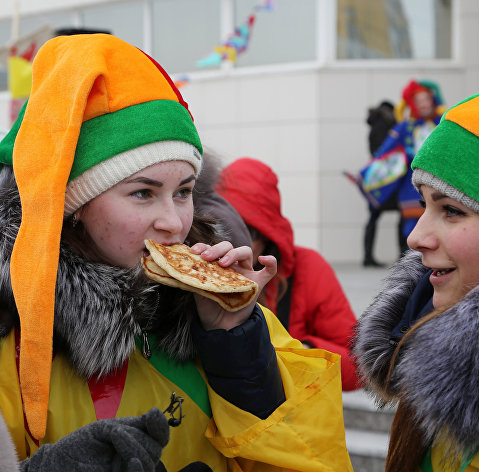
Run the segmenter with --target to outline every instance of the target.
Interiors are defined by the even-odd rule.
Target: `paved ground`
[[[388,272],[388,268],[365,268],[358,263],[338,263],[332,265],[357,317],[361,315],[365,308],[367,308],[375,296],[379,291],[381,286],[381,282]]]

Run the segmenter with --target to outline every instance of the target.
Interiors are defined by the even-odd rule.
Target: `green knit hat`
[[[479,214],[479,93],[460,102],[447,110],[438,125],[426,140],[416,155],[412,163],[413,175],[412,180],[417,189],[423,184],[432,187],[445,195],[458,201]]]

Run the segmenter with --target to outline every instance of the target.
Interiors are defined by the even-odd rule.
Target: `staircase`
[[[343,392],[343,403],[344,419],[346,431],[346,441],[354,472],[384,472],[389,436],[389,431],[395,412],[394,408],[386,408],[379,410],[376,406],[373,401],[363,389],[351,392]]]

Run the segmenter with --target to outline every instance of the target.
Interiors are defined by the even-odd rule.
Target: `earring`
[[[79,220],[76,213],[74,213],[72,217],[72,227],[75,228],[78,224]]]

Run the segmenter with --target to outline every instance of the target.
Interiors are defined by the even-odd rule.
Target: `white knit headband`
[[[196,147],[183,141],[160,141],[140,146],[116,155],[90,168],[67,184],[65,198],[64,216],[69,216],[85,204],[128,177],[145,168],[160,162],[175,161],[185,161],[192,165],[196,176],[200,173],[202,165],[202,156]]]

